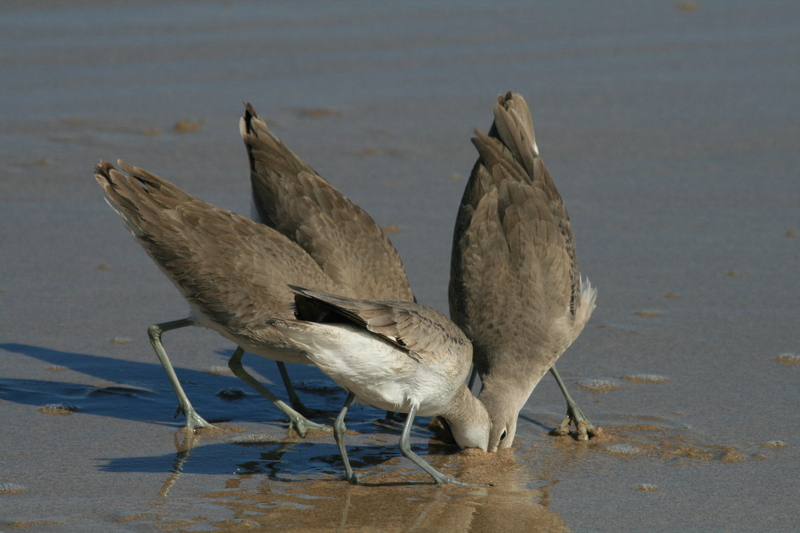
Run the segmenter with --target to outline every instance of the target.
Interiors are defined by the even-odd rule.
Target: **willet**
[[[240,120],[240,132],[246,147],[249,161],[252,191],[251,218],[272,227],[303,248],[329,277],[339,285],[342,293],[356,299],[377,300],[414,301],[414,297],[399,254],[383,231],[367,212],[350,200],[286,147],[282,141],[270,131],[265,122],[258,117],[252,105],[248,103],[244,115]],[[303,413],[302,405],[293,390],[284,365],[279,362],[279,368],[293,405]]]
[[[475,367],[483,382],[479,396],[493,419],[489,451],[508,447],[513,443],[519,413],[537,384],[550,368],[561,387],[568,404],[568,416],[561,425],[562,432],[574,421],[583,440],[596,431],[568,394],[554,366],[555,362],[581,332],[595,306],[596,290],[580,277],[571,225],[565,206],[539,155],[529,109],[521,95],[509,93],[494,105],[494,122],[488,136],[478,131],[472,140],[479,154],[463,196],[455,224],[449,291],[451,317],[473,342]]]
[[[432,476],[436,483],[464,484],[438,472],[411,450],[409,436],[415,415],[429,416],[440,415],[447,420],[458,446],[487,449],[491,421],[485,407],[468,389],[465,382],[471,364],[472,344],[457,326],[436,310],[413,302],[377,302],[345,298],[292,286],[295,295],[297,321],[274,319],[270,323],[293,343],[298,352],[304,352],[320,369],[348,391],[347,399],[334,425],[334,435],[345,466],[347,480],[355,484],[358,480],[350,465],[344,442],[346,412],[355,399],[384,410],[408,413],[399,443],[402,454]]]
[[[153,346],[179,399],[179,409],[186,417],[186,427],[191,430],[210,425],[195,411],[180,384],[161,342],[161,332],[192,325],[210,328],[236,343],[238,347],[229,364],[235,374],[268,398],[289,417],[291,423],[302,436],[308,428],[326,428],[305,419],[240,368],[244,350],[276,361],[311,364],[304,353],[289,345],[277,330],[266,325],[269,318],[293,319],[293,294],[287,287],[288,283],[299,283],[329,292],[341,292],[337,284],[329,278],[303,249],[272,228],[199,200],[169,182],[143,170],[119,162],[121,167],[130,177],[118,172],[110,163],[104,162],[95,167],[95,178],[104,189],[109,203],[123,219],[132,234],[190,304],[190,314],[187,318],[153,326],[148,330]]]

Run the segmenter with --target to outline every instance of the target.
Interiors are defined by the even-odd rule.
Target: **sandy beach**
[[[724,1],[622,3],[606,6],[520,2],[411,2],[376,5],[364,2],[107,2],[10,2],[0,5],[0,514],[0,531],[475,531],[799,531],[800,515],[800,4]],[[477,154],[469,140],[475,128],[487,132],[498,93],[520,92],[530,105],[540,152],[570,212],[581,270],[599,290],[596,309],[584,331],[557,364],[576,401],[605,434],[586,443],[547,434],[563,419],[565,404],[552,377],[546,375],[523,409],[514,448],[498,454],[459,451],[434,438],[424,417],[416,421],[411,444],[434,467],[461,480],[494,486],[437,487],[396,449],[402,426],[372,407],[355,405],[348,416],[350,458],[364,485],[347,484],[333,437],[320,430],[299,439],[276,409],[226,370],[234,345],[212,331],[190,328],[164,334],[164,342],[193,405],[218,428],[184,433],[172,389],[147,339],[148,325],[186,317],[187,305],[106,204],[91,171],[99,160],[121,160],[159,175],[204,200],[247,216],[250,209],[249,170],[237,123],[249,101],[284,143],[384,226],[402,256],[418,301],[446,312],[452,232],[459,201]],[[331,424],[346,394],[313,367],[289,366],[301,397]],[[249,354],[243,362],[279,395],[285,395],[275,363]]]

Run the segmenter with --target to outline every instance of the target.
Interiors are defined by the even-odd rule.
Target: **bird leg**
[[[567,391],[566,387],[554,364],[550,370],[553,376],[556,380],[564,396],[567,403],[567,415],[558,427],[552,431],[552,434],[560,436],[568,435],[570,425],[574,422],[577,432],[577,440],[584,441],[589,440],[590,437],[596,437],[602,433],[602,428],[593,426],[589,421]]]
[[[344,439],[346,428],[344,421],[348,409],[355,399],[354,393],[348,391],[348,395],[342,408],[336,419],[334,426],[334,436],[345,467],[346,479],[352,484],[358,484],[358,479],[351,466],[349,460],[344,443]]]
[[[399,447],[402,454],[413,462],[434,478],[436,484],[445,484],[470,485],[470,484],[462,482],[450,477],[443,475],[432,467],[411,450],[409,440],[411,428],[417,411],[417,405],[412,405],[409,411],[406,421],[399,443]]]
[[[302,415],[278,398],[259,382],[243,368],[241,361],[244,351],[241,347],[237,347],[228,364],[233,373],[271,402],[290,419],[290,425],[293,426],[301,437],[305,437],[308,429],[313,429],[330,430],[327,426],[315,423],[308,420]]]
[[[186,419],[185,427],[193,432],[196,428],[214,427],[202,418],[194,409],[192,405],[179,382],[178,378],[162,344],[161,337],[163,332],[170,331],[195,324],[191,318],[184,319],[153,325],[148,328],[148,335],[152,345],[167,375],[179,401],[179,406],[175,412],[175,416],[182,412]]]
[[[298,396],[293,386],[284,362],[276,361],[280,373],[291,404],[294,409],[303,416],[307,418],[323,416],[321,412],[309,408],[304,405]]]

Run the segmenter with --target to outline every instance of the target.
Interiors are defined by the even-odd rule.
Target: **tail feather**
[[[252,105],[246,104],[246,111],[240,122],[240,131],[250,160],[252,197],[251,218],[275,229],[302,247],[333,280],[347,288],[349,294],[367,299],[386,300],[413,300],[414,296],[397,250],[372,217],[324,179],[283,144],[256,114]]]
[[[498,96],[498,103],[493,106],[494,120],[488,136],[475,129],[476,136],[471,140],[480,154],[480,162],[493,173],[500,173],[492,179],[497,185],[505,179],[511,178],[518,181],[543,187],[553,197],[551,181],[539,154],[529,108],[522,96],[510,92],[503,96]]]
[[[139,238],[143,236],[143,233],[136,221],[130,214],[136,210],[136,206],[129,198],[128,189],[130,185],[128,177],[117,171],[110,162],[102,161],[95,166],[94,177],[104,190],[106,195],[105,199],[108,204],[123,220],[127,228],[133,236]]]
[[[118,163],[124,172],[125,172],[145,186],[151,197],[159,197],[163,203],[174,203],[181,202],[193,199],[193,197],[175,185],[155,175],[140,168],[131,166],[118,159]]]
[[[486,180],[498,187],[507,180],[526,184],[544,192],[548,199],[547,206],[563,237],[565,247],[571,261],[570,278],[572,293],[570,300],[570,311],[578,314],[582,305],[593,309],[593,298],[582,296],[580,276],[571,224],[566,208],[540,156],[528,105],[521,95],[509,92],[498,97],[498,103],[493,106],[494,121],[487,136],[476,129],[476,136],[472,140],[480,154],[461,204],[467,201],[474,210],[482,196],[491,189]],[[456,233],[467,224],[470,209],[463,204],[458,216],[465,219],[457,221]]]
[[[106,194],[106,201],[122,219],[131,233],[138,238],[144,236],[144,224],[147,219],[153,219],[152,213],[178,204],[193,199],[190,195],[171,183],[155,175],[136,167],[130,166],[119,159],[118,164],[129,176],[118,171],[111,163],[102,161],[95,166],[94,177],[103,188]]]
[[[535,160],[539,157],[539,151],[535,139],[535,135],[529,108],[522,96],[509,92],[504,96],[498,97],[498,103],[493,106],[496,130],[499,138],[512,153],[516,161],[520,163],[534,180],[541,180],[541,167],[535,164]]]
[[[291,176],[304,172],[315,173],[276,136],[271,132],[264,121],[257,116],[254,108],[250,103],[246,103],[245,115],[240,120],[240,132],[247,149],[251,172],[264,172],[272,174]]]

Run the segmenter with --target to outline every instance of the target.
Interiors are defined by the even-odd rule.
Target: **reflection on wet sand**
[[[522,531],[568,531],[561,518],[542,505],[543,494],[542,490],[525,488],[525,467],[515,464],[509,457],[502,461],[504,468],[494,469],[496,462],[492,461],[494,487],[438,487],[432,484],[404,484],[395,471],[379,477],[381,484],[354,486],[342,481],[317,481],[289,484],[264,483],[255,490],[237,489],[239,479],[229,480],[230,490],[212,493],[207,496],[230,508],[235,517],[212,524],[228,531],[250,530],[254,527],[291,528],[296,531]]]
[[[294,531],[454,531],[569,531],[560,515],[548,510],[549,500],[547,487],[531,477],[530,469],[516,462],[513,449],[493,454],[470,450],[443,455],[440,451],[453,449],[429,440],[426,459],[436,468],[453,473],[458,479],[472,483],[492,483],[494,486],[437,486],[431,483],[426,474],[413,467],[404,468],[402,457],[381,458],[366,469],[362,478],[363,484],[354,487],[334,474],[326,480],[317,472],[312,479],[297,481],[298,476],[274,475],[287,461],[294,463],[297,459],[283,456],[294,448],[315,447],[311,442],[260,442],[259,459],[241,463],[242,473],[225,480],[224,489],[203,495],[210,504],[227,510],[225,519],[196,516],[165,513],[158,518],[159,529],[176,530],[212,527],[227,531],[287,529]],[[164,500],[179,477],[192,452],[192,445],[175,440],[179,448],[172,473],[159,491],[160,501],[152,510],[164,510]],[[337,460],[334,454],[322,460],[333,463]],[[146,517],[137,516],[128,518],[135,521]]]
[[[455,448],[435,438],[422,441],[417,437],[414,447],[435,468],[465,482],[492,486],[434,486],[427,475],[403,459],[392,444],[401,425],[389,420],[370,420],[371,410],[365,409],[356,419],[358,430],[351,433],[354,464],[360,469],[362,484],[354,487],[341,478],[341,460],[329,434],[316,431],[303,440],[289,430],[248,433],[237,425],[194,433],[177,430],[170,472],[157,492],[148,513],[126,516],[122,522],[172,531],[215,529],[227,531],[277,530],[314,531],[568,531],[562,515],[550,510],[552,489],[563,479],[584,474],[588,465],[640,462],[672,466],[704,462],[730,464],[767,459],[762,448],[754,452],[716,443],[684,425],[679,414],[676,419],[644,415],[606,415],[604,435],[585,443],[566,438],[544,437],[546,427],[538,434],[523,434],[514,448],[491,454],[472,449],[454,453]],[[186,506],[183,473],[213,476],[209,490],[194,497],[204,504]],[[645,480],[629,486],[637,494],[669,492],[670,487]],[[113,465],[116,472],[132,468],[128,461]],[[427,431],[422,420],[416,427],[418,437]]]
[[[526,490],[516,486],[485,488],[420,486],[368,487],[336,482],[315,482],[279,491],[272,485],[266,485],[255,491],[231,491],[209,495],[215,497],[234,498],[226,503],[235,512],[235,517],[213,525],[229,531],[250,530],[255,526],[291,528],[296,531],[454,531],[568,531],[560,516],[547,510],[540,502],[542,493],[538,490]]]
[[[341,478],[341,461],[329,435],[320,432],[301,439],[291,432],[248,433],[237,427],[192,433],[180,430],[175,435],[175,449],[171,469],[147,513],[126,516],[121,522],[171,531],[217,529],[227,531],[278,530],[313,531],[569,531],[561,515],[550,509],[552,490],[562,479],[585,474],[587,465],[645,462],[663,465],[691,464],[699,461],[726,464],[765,459],[763,451],[756,453],[714,443],[677,420],[643,415],[614,415],[604,420],[605,434],[589,442],[524,434],[515,448],[491,454],[472,449],[454,453],[455,448],[435,439],[414,442],[415,447],[433,467],[466,482],[489,484],[493,486],[434,486],[426,474],[405,461],[387,441],[393,441],[398,429],[391,421],[369,421],[370,410],[364,411],[359,430],[353,432],[353,459],[363,473],[360,485],[354,487]],[[198,487],[183,476],[208,475],[209,491],[194,492],[192,505],[185,503],[186,485]],[[667,493],[671,488],[647,480],[629,486],[633,494]],[[128,471],[130,461],[112,465],[115,471]]]

